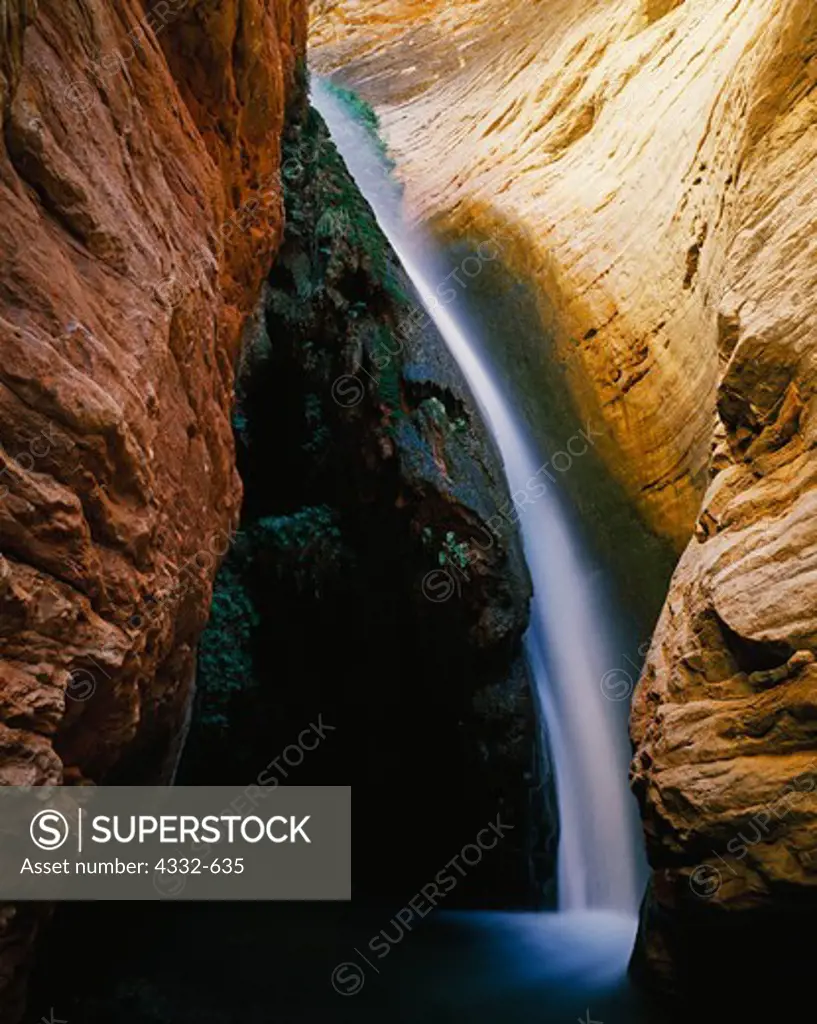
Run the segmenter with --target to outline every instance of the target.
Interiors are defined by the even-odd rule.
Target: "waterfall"
[[[639,899],[633,801],[627,789],[628,747],[618,709],[602,692],[603,681],[619,663],[621,654],[615,647],[608,624],[613,615],[560,496],[554,478],[539,497],[519,508],[519,525],[534,589],[530,625],[524,641],[529,663],[536,684],[549,748],[553,756],[560,823],[558,880],[559,910],[604,909],[636,913]],[[467,381],[501,453],[510,493],[526,491],[546,460],[514,412],[512,401],[453,308],[440,305],[435,289],[446,273],[436,272],[430,249],[419,244],[401,221],[395,195],[381,156],[367,130],[358,124],[328,87],[313,75],[312,102],[326,122],[334,142]]]

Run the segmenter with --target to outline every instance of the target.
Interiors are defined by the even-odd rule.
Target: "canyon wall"
[[[517,240],[517,266],[538,288],[543,325],[554,335],[576,403],[608,425],[607,459],[654,529],[687,546],[673,580],[635,699],[633,785],[642,807],[654,876],[640,945],[652,979],[670,989],[731,963],[737,973],[793,962],[792,932],[778,924],[814,907],[817,824],[814,771],[817,617],[813,584],[817,544],[814,485],[816,326],[814,314],[817,146],[817,12],[810,0],[588,0],[329,3],[315,6],[313,64],[358,89],[377,106],[415,215],[465,235],[502,231]]]
[[[715,419],[716,383],[759,292],[776,297],[783,282],[771,279],[771,266],[750,266],[740,252],[752,252],[747,233],[769,200],[788,204],[764,230],[776,232],[775,251],[796,228],[797,212],[775,168],[759,155],[750,179],[748,165],[772,113],[766,83],[795,40],[782,38],[803,14],[798,4],[752,0],[735,5],[709,0],[682,3],[582,0],[422,2],[391,0],[365,4],[328,0],[313,7],[311,64],[353,86],[375,105],[407,190],[407,203],[414,214],[454,233],[506,234],[514,238],[517,266],[538,285],[543,323],[556,340],[577,404],[608,428],[607,458],[653,527],[683,545],[688,538],[706,483],[706,467]],[[791,55],[791,89],[807,92],[814,71]]]
[[[197,637],[207,618],[214,572],[236,521],[241,499],[230,422],[234,365],[243,322],[252,309],[283,231],[279,158],[286,97],[295,87],[305,45],[306,13],[304,0],[169,0],[149,8],[137,0],[5,0],[0,6],[0,217],[0,551],[0,783],[29,784],[132,781],[137,757],[140,781],[165,779],[171,772],[191,693]],[[3,909],[0,984],[10,1018],[36,917],[30,909]]]

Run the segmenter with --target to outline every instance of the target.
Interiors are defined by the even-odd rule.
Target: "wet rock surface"
[[[521,641],[527,622],[530,585],[501,468],[466,386],[330,140],[317,112],[297,107],[284,138],[287,228],[240,374],[236,426],[240,466],[246,489],[242,528],[217,585],[214,618],[203,640],[197,711],[180,780],[253,782],[261,772],[267,781],[353,784],[356,810],[355,892],[363,900],[405,895],[432,876],[497,815],[510,826],[497,850],[451,896],[461,905],[536,905],[553,870],[556,813]],[[306,757],[295,752],[263,771],[318,715],[333,726],[324,743]]]

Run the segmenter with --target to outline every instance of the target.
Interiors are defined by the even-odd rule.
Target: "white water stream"
[[[441,305],[435,290],[450,269],[435,270],[431,248],[422,246],[401,221],[380,155],[370,136],[320,80],[313,76],[312,100],[329,127],[332,138],[471,388],[502,456],[510,492],[541,493],[529,482],[548,483],[543,495],[520,507],[519,525],[534,589],[530,625],[525,640],[530,667],[538,690],[547,742],[554,764],[559,814],[558,898],[561,911],[601,909],[636,914],[639,896],[633,801],[627,789],[628,749],[619,707],[603,696],[602,681],[619,663],[622,656],[611,639],[611,609],[605,607],[606,595],[556,490],[559,485],[538,471],[548,457],[536,447],[513,407],[513,396],[502,391],[506,384],[489,367],[457,314],[457,303]]]

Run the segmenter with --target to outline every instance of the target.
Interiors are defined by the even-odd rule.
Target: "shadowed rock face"
[[[0,5],[0,222],[0,670],[0,783],[29,784],[130,779],[130,763],[138,753],[141,781],[168,777],[188,703],[197,637],[207,617],[213,576],[241,502],[229,418],[239,334],[282,235],[282,206],[277,174],[284,107],[304,45],[305,5],[299,0],[170,0],[149,11],[137,0],[7,0]],[[8,907],[2,914],[2,997],[13,1001],[17,965],[27,958],[30,921]]]
[[[246,492],[240,532],[217,583],[213,614],[200,650],[196,709],[179,779],[193,783],[242,783],[270,776],[263,768],[310,721],[324,715],[333,737],[290,777],[291,784],[351,783],[358,815],[353,849],[355,899],[382,903],[417,890],[487,821],[500,817],[512,834],[493,858],[451,898],[460,906],[537,906],[554,874],[556,815],[551,771],[543,750],[521,641],[528,623],[530,584],[515,526],[500,462],[467,386],[315,111],[297,102],[284,135],[286,229],[267,287],[266,302],[239,371],[237,425],[239,465]],[[423,818],[423,831],[407,830],[406,822]]]
[[[814,87],[817,76],[817,11],[808,0],[673,3],[579,0],[534,4],[491,2],[410,5],[391,0],[365,6],[343,1],[323,5],[315,24],[315,64],[357,85],[376,104],[417,212],[457,231],[499,214],[520,224],[520,261],[540,289],[543,318],[555,325],[577,402],[598,406],[611,431],[608,459],[656,528],[682,542],[695,531],[676,572],[635,699],[633,784],[642,806],[654,877],[641,952],[663,985],[698,984],[714,958],[744,972],[791,956],[788,922],[814,907],[817,817],[814,779],[817,607],[813,582],[817,553],[815,430],[815,176]]]

